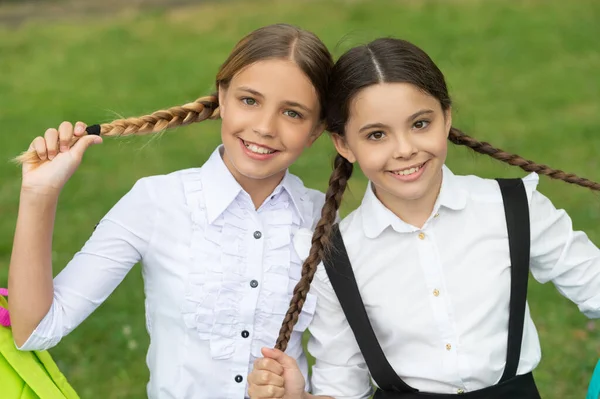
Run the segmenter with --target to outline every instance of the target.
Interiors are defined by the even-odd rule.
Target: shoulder
[[[498,182],[494,179],[481,177],[473,175],[455,175],[453,179],[457,188],[466,192],[468,197],[471,202],[480,203],[502,203],[503,199]],[[528,200],[530,203],[539,182],[539,177],[536,173],[532,173],[520,179],[523,181]]]
[[[368,238],[362,233],[364,232],[363,225],[363,214],[364,210],[362,206],[360,206],[350,213],[340,221],[339,225],[340,227],[340,231],[346,247],[349,247],[359,243]]]
[[[175,171],[167,174],[147,176],[137,180],[131,189],[125,196],[130,204],[138,204],[151,203],[158,208],[175,207],[179,205],[184,205],[187,201],[189,196],[197,192],[201,192],[201,168],[192,168]]]
[[[287,177],[289,179],[290,185],[296,194],[303,196],[309,201],[313,202],[315,206],[322,206],[324,202],[325,198],[325,194],[318,190],[309,188],[305,186],[303,181],[297,176],[293,174],[289,173]]]
[[[287,177],[289,181],[289,187],[294,191],[293,196],[301,201],[301,211],[304,217],[309,217],[312,221],[311,225],[312,225],[313,230],[320,218],[321,212],[325,202],[325,194],[318,190],[306,187],[301,179],[297,176],[290,173]]]

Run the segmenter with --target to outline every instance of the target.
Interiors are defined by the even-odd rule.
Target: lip
[[[239,140],[240,146],[244,154],[250,158],[254,160],[263,161],[269,160],[275,157],[279,152],[279,151],[263,145],[256,143],[248,141],[244,141],[241,137]],[[255,153],[251,151],[246,147],[245,143],[252,144],[262,147],[275,152],[268,154],[261,154]]]
[[[429,160],[422,163],[413,165],[405,168],[393,170],[386,171],[389,175],[397,180],[404,182],[412,182],[418,180],[422,175],[428,166]],[[419,171],[409,175],[399,175],[393,172],[404,170],[406,170],[411,168],[420,167]]]
[[[263,144],[258,143],[246,140],[240,138],[240,140],[244,143],[249,144],[253,144],[260,147],[265,148],[271,151],[275,151],[275,152],[279,151],[279,150],[272,148]]]
[[[389,172],[393,172],[392,173],[410,169],[412,168],[421,167],[426,164],[429,160],[426,161],[421,163],[414,164],[403,168],[393,169],[395,170],[389,170]]]

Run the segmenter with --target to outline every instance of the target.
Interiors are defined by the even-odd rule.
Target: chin
[[[277,170],[256,170],[253,168],[246,168],[242,167],[237,169],[238,173],[246,178],[256,180],[262,180],[270,178],[279,174],[284,174],[285,170],[281,171]]]
[[[376,189],[378,188],[384,190],[387,195],[402,201],[413,201],[421,199],[425,195],[426,191],[423,187],[401,187],[403,188],[395,187],[391,187],[388,185],[376,185]]]

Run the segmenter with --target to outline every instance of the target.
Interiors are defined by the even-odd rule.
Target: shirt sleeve
[[[315,359],[315,363],[312,369],[311,385],[313,394],[333,397],[337,399],[366,399],[372,395],[372,387],[369,372],[352,331],[348,323],[322,263],[320,264],[312,282],[310,292],[318,298],[315,313],[309,328],[310,335],[308,343],[308,351]],[[301,259],[306,259],[309,253],[313,231],[306,229],[300,229],[294,237],[294,246]]]
[[[48,312],[24,344],[18,350],[44,350],[54,346],[92,313],[114,291],[134,265],[142,259],[150,241],[156,219],[157,208],[154,204],[153,197],[147,179],[141,179],[109,212],[96,227],[92,235],[83,247],[54,279],[54,295],[52,304]]]
[[[348,323],[335,293],[321,263],[312,284],[311,291],[317,295],[317,305],[313,321],[309,327],[310,335],[308,346],[308,350],[315,358],[315,364],[312,369],[312,386],[313,394],[329,396],[339,399],[367,399],[373,394],[369,372],[354,335]]]
[[[535,189],[538,180],[525,178],[525,184],[529,187],[530,205],[531,241],[531,272],[535,279],[542,283],[552,281],[560,293],[578,305],[580,311],[590,318],[600,318],[600,250],[592,243],[584,232],[573,230],[572,220],[564,210],[555,208],[549,199]]]

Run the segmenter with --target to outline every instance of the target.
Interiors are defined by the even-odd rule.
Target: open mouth
[[[413,166],[409,168],[403,169],[402,170],[390,171],[393,174],[400,176],[409,176],[417,173],[425,166],[428,161],[425,162],[419,165]]]
[[[275,153],[277,150],[250,142],[245,141],[241,139],[240,139],[245,147],[251,152],[257,154],[266,155]]]

